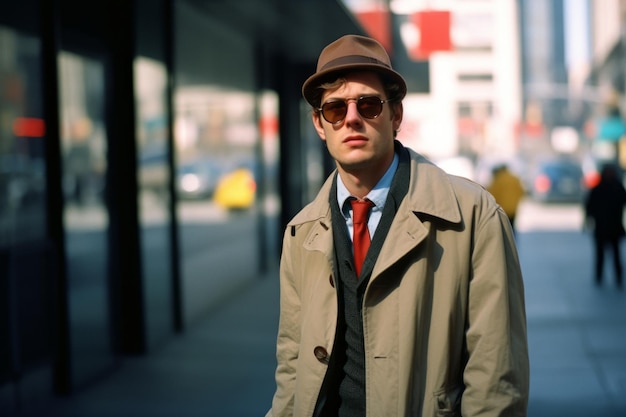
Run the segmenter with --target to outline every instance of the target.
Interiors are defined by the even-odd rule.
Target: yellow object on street
[[[219,181],[214,194],[214,201],[220,206],[229,209],[246,209],[251,207],[255,201],[256,191],[256,182],[252,173],[248,168],[239,168],[223,176]]]

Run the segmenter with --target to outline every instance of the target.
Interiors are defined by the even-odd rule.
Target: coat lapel
[[[394,264],[401,258],[418,246],[427,236],[428,230],[414,213],[402,208],[407,204],[404,200],[392,224],[387,237],[379,254],[372,273],[372,279]]]
[[[410,150],[411,164],[409,190],[399,206],[373,270],[372,279],[374,279],[381,273],[418,246],[425,240],[429,232],[428,227],[419,219],[423,215],[452,224],[458,224],[462,220],[455,193],[447,174],[442,170],[420,155]]]

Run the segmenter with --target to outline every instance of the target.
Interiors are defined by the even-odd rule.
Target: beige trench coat
[[[366,408],[368,417],[403,416],[526,416],[529,374],[523,282],[513,236],[506,215],[484,189],[469,180],[449,175],[411,150],[411,177],[408,194],[400,206],[374,268],[364,296],[363,315],[366,373]],[[328,199],[332,174],[316,199],[299,213],[286,227],[280,271],[280,318],[277,342],[276,390],[268,417],[308,417],[312,415],[328,363],[326,353],[332,351],[337,319],[337,300],[333,272],[333,242]]]

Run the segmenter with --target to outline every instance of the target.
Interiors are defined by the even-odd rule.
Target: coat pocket
[[[461,399],[464,389],[462,385],[449,388],[445,388],[434,393],[436,408],[436,416],[453,417],[461,417]]]

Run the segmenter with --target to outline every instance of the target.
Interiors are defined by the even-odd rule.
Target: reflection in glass
[[[168,185],[170,176],[168,161],[168,133],[166,69],[162,63],[145,58],[138,58],[135,62],[135,78],[137,106],[137,138],[139,181],[139,210],[141,233],[142,265],[146,314],[148,344],[151,345],[171,334],[173,328],[172,317],[172,304],[171,243],[169,239],[170,218],[169,213],[169,202],[171,198]]]
[[[260,253],[262,270],[266,271],[276,267],[279,257],[280,228],[279,224],[280,208],[282,204],[278,186],[279,182],[278,176],[279,168],[279,145],[280,141],[279,128],[279,98],[277,92],[272,90],[262,90],[257,98],[258,104],[260,139],[260,154],[261,162],[259,172],[260,176],[258,190],[260,222],[261,240]]]
[[[41,82],[41,41],[36,37],[0,25],[0,310],[0,387],[5,393],[14,392],[16,404],[41,389],[48,389],[49,379],[33,381],[32,376],[48,369],[51,353],[50,329],[52,324],[51,315],[50,286],[55,274],[49,269],[50,249],[46,235],[46,164],[45,157],[46,135],[43,114],[42,96],[39,89]],[[6,396],[0,405],[0,415],[5,411],[3,407],[7,402]]]
[[[108,214],[104,197],[106,165],[106,134],[104,126],[104,76],[102,63],[63,51],[59,59],[61,115],[62,129],[61,135],[63,176],[63,188],[65,200],[64,223],[66,237],[67,271],[69,290],[69,306],[73,381],[77,386],[87,381],[110,366],[113,358],[111,348],[107,280],[107,240]]]
[[[180,245],[183,282],[184,316],[186,321],[194,320],[223,295],[237,289],[243,282],[256,276],[259,267],[257,200],[258,162],[256,158],[258,135],[256,120],[256,98],[253,93],[207,86],[179,88],[176,95],[176,133],[175,138],[177,162],[176,182],[179,201],[177,213],[180,225]]]
[[[0,248],[5,248],[45,238],[45,158],[44,143],[45,127],[43,123],[40,94],[29,94],[39,82],[38,60],[39,42],[36,38],[22,35],[0,25],[0,50],[2,54],[0,61],[0,136]]]

